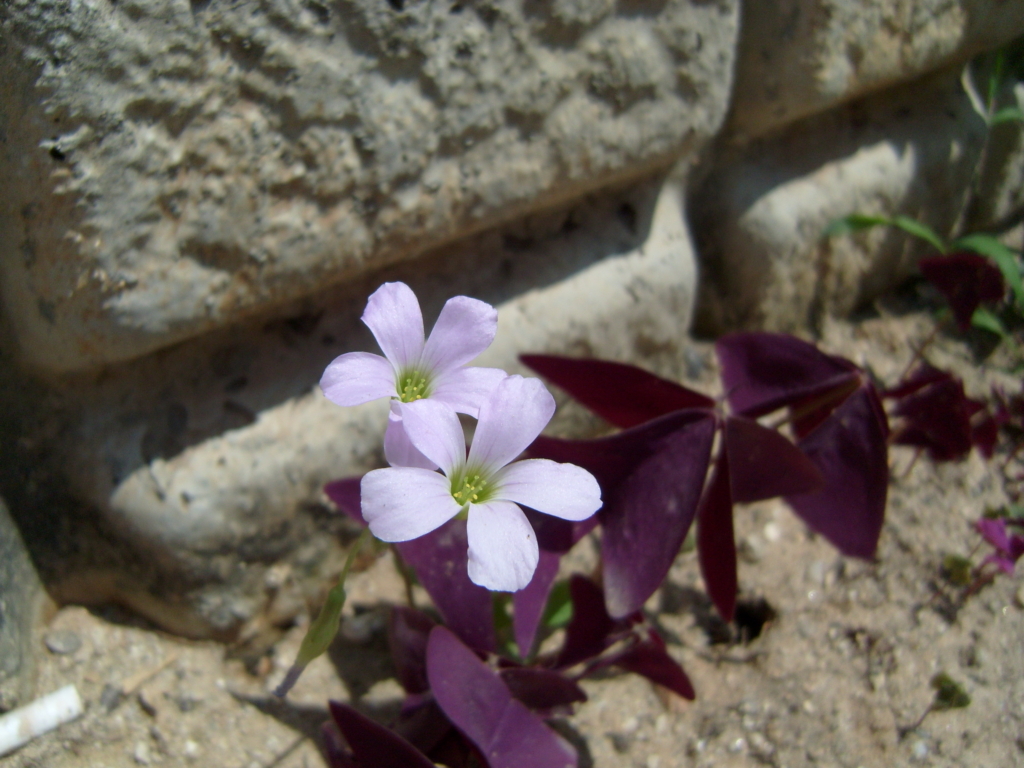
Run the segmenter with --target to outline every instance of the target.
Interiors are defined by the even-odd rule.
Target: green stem
[[[296,660],[280,685],[274,692],[277,697],[284,697],[295,684],[306,666],[316,658],[325,653],[337,634],[342,611],[346,598],[344,586],[349,572],[362,545],[372,536],[366,527],[349,551],[337,583],[328,593],[324,604],[315,620],[311,623],[301,644]]]

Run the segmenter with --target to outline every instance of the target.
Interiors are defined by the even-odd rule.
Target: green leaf
[[[994,64],[990,73],[988,81],[987,104],[987,111],[990,111],[994,105],[1003,76],[1003,71],[1005,63],[1005,50],[999,50],[996,55]]]
[[[953,554],[949,554],[944,557],[942,565],[942,573],[948,582],[957,586],[967,586],[971,581],[972,562],[969,559],[959,555]]]
[[[572,618],[573,608],[568,581],[556,582],[551,591],[541,621],[543,626],[554,629],[566,626]]]
[[[492,599],[493,621],[500,649],[514,658],[524,658],[513,638],[512,599],[512,594],[493,592]]]
[[[846,235],[874,227],[892,224],[889,218],[855,213],[842,218],[834,220],[825,229],[822,234],[823,239],[839,235]]]
[[[931,687],[937,691],[931,708],[936,711],[940,711],[958,708],[964,708],[970,705],[972,699],[963,687],[944,672],[940,672],[931,679]]]
[[[992,260],[997,266],[1013,292],[1018,309],[1024,314],[1024,283],[1022,283],[1021,269],[1016,253],[993,236],[978,233],[965,236],[952,243],[954,248],[971,250]]]
[[[1000,319],[990,311],[979,306],[973,314],[971,320],[971,324],[976,327],[992,333],[1006,339],[1008,334]]]
[[[891,220],[891,224],[898,227],[908,233],[919,238],[924,240],[929,243],[941,253],[946,253],[947,248],[943,239],[928,226],[915,220],[903,215],[898,215]]]
[[[1005,107],[995,112],[990,119],[990,126],[994,126],[1002,123],[1013,122],[1020,122],[1024,123],[1024,110],[1018,107],[1012,106]]]

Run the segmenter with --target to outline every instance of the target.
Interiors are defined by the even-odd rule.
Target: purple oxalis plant
[[[888,423],[877,392],[869,377],[849,360],[824,354],[812,345],[786,335],[741,332],[723,337],[716,344],[728,411],[710,398],[632,366],[604,361],[525,354],[521,360],[622,431],[596,440],[565,440],[541,437],[530,447],[530,454],[574,463],[590,470],[600,482],[605,502],[600,512],[605,592],[610,616],[621,618],[638,611],[663,581],[692,524],[696,522],[699,563],[709,594],[724,619],[733,618],[738,585],[732,505],[782,496],[809,527],[824,536],[846,555],[873,558],[884,517],[888,478],[887,447]],[[796,442],[757,419],[782,411]],[[712,457],[715,433],[721,434],[719,451]]]
[[[385,768],[392,765],[419,765],[418,761],[400,762],[412,750],[420,758],[453,766],[469,765],[470,755],[491,768],[526,765],[558,768],[578,765],[574,749],[544,723],[545,718],[568,712],[573,704],[587,700],[577,681],[611,665],[641,675],[685,698],[694,698],[693,687],[681,666],[671,657],[663,639],[639,612],[620,620],[610,617],[601,585],[576,575],[569,584],[573,612],[560,650],[539,656],[531,652],[560,557],[595,526],[592,520],[573,523],[526,510],[537,533],[541,559],[528,586],[513,595],[512,633],[520,652],[514,656],[499,653],[493,593],[471,581],[468,574],[469,547],[466,521],[456,519],[420,538],[393,545],[431,597],[444,623],[415,608],[394,607],[389,624],[389,643],[397,678],[407,694],[399,717],[390,730],[371,722],[347,705],[331,703],[333,721],[348,747],[329,733],[327,741],[333,765],[345,768]],[[360,478],[350,478],[329,483],[325,492],[344,511],[365,526],[360,501]]]

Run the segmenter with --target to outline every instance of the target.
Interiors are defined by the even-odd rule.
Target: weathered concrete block
[[[0,176],[0,269],[4,303],[25,360],[53,370],[72,370],[124,360],[211,329],[527,212],[560,204],[601,186],[635,179],[701,148],[719,127],[727,104],[737,29],[737,0],[592,2],[308,0],[122,0],[11,0],[0,9]]]
[[[35,671],[36,633],[45,599],[44,591],[20,535],[2,499],[0,499],[0,712],[28,703],[35,694]]]
[[[987,129],[960,85],[958,69],[806,119],[776,137],[757,140],[718,159],[712,174],[694,197],[692,215],[702,266],[701,295],[696,323],[702,333],[716,333],[740,327],[792,331],[814,326],[823,314],[844,315],[908,277],[929,246],[892,228],[879,228],[856,235],[823,240],[822,233],[833,220],[854,213],[889,216],[904,214],[925,223],[946,237],[960,228]]]
[[[739,139],[759,136],[803,117],[823,111],[877,89],[914,79],[957,62],[964,63],[976,53],[1002,46],[1024,32],[1024,0],[897,0],[875,3],[852,0],[757,0],[744,3],[733,105],[727,130]]]
[[[1002,228],[1019,219],[1024,209],[1024,126],[1018,122],[1006,122],[991,128],[981,172],[976,183],[975,197],[968,212],[966,226],[968,231],[995,227]],[[1024,83],[1018,83],[1001,103],[1010,106],[1014,104],[1024,111]]]
[[[329,360],[343,351],[376,348],[371,336],[357,322],[368,294],[385,280],[403,279],[417,291],[430,325],[445,300],[455,294],[473,295],[499,306],[499,336],[478,363],[521,372],[516,355],[528,351],[566,352],[640,361],[671,376],[680,365],[696,291],[696,263],[684,219],[681,182],[659,176],[624,190],[598,195],[556,212],[528,218],[515,227],[488,232],[297,305],[287,319],[220,332],[106,371],[102,377],[72,376],[53,397],[71,414],[62,462],[77,492],[98,507],[104,523],[145,566],[129,573],[119,566],[106,574],[77,574],[55,590],[64,600],[124,602],[168,629],[193,636],[235,637],[269,621],[286,621],[304,606],[301,596],[282,597],[281,579],[268,588],[268,567],[288,567],[305,590],[337,566],[337,519],[324,514],[322,484],[382,465],[381,445],[388,407],[384,401],[357,408],[340,408],[325,400],[315,384]]]

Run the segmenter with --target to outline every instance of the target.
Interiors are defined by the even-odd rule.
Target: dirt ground
[[[637,676],[613,674],[583,684],[590,699],[559,727],[580,749],[580,766],[645,768],[771,766],[1024,766],[1024,565],[1015,577],[1002,576],[954,610],[941,593],[950,590],[940,573],[946,553],[969,555],[981,541],[970,526],[987,507],[1004,501],[996,458],[988,463],[975,454],[957,464],[934,465],[899,447],[891,452],[892,481],[887,516],[876,563],[846,559],[807,529],[781,502],[737,507],[743,635],[714,619],[692,550],[679,556],[668,581],[647,606],[694,682],[699,698],[691,704],[662,693]],[[72,606],[61,608],[41,638],[40,693],[75,683],[88,709],[82,718],[0,760],[1,768],[123,768],[141,765],[234,768],[321,768],[317,737],[328,697],[351,702],[384,721],[395,712],[402,693],[391,674],[383,628],[386,604],[404,599],[401,584],[386,555],[354,577],[342,634],[329,653],[309,669],[285,705],[269,694],[296,652],[303,630],[294,627],[262,660],[248,667],[217,643],[186,641],[160,632],[120,610],[92,611]],[[820,345],[870,368],[885,381],[893,382],[933,323],[928,314],[882,311],[855,322],[829,322]],[[1020,378],[1005,371],[1007,358],[998,352],[980,369],[963,341],[940,337],[927,353],[933,362],[963,375],[969,394],[983,395],[994,380],[1018,391]],[[908,731],[934,700],[930,679],[941,670],[960,683],[972,698],[968,708],[930,713],[919,727]],[[694,362],[711,365],[708,345],[694,345]],[[578,561],[591,558],[584,541]]]

